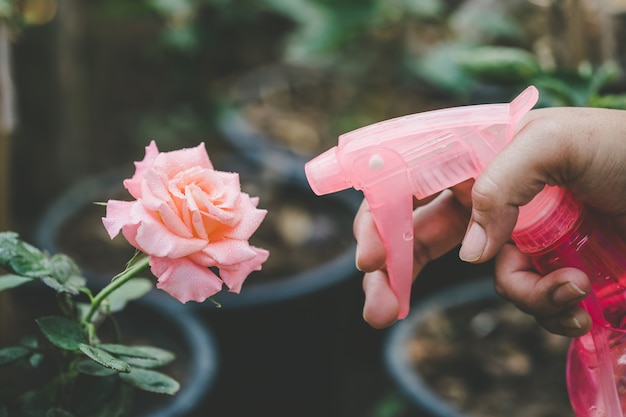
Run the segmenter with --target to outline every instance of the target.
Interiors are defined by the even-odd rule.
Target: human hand
[[[442,255],[464,241],[459,256],[467,262],[480,263],[497,256],[495,288],[497,292],[523,310],[534,315],[543,326],[554,333],[572,336],[584,334],[591,327],[591,318],[577,305],[589,291],[589,281],[583,272],[570,268],[562,269],[542,277],[534,272],[527,256],[518,251],[508,240],[517,220],[518,207],[527,203],[547,184],[569,187],[577,198],[610,218],[617,229],[626,237],[626,140],[626,112],[615,110],[575,108],[553,108],[530,111],[520,123],[512,143],[493,159],[473,185],[471,180],[426,201],[418,202],[414,215],[415,245],[414,277],[418,274],[427,262]],[[365,273],[363,285],[366,297],[363,314],[366,321],[377,328],[392,324],[397,316],[398,303],[389,285],[385,269],[385,254],[368,207],[365,201],[355,218],[354,231],[357,242],[357,267]]]

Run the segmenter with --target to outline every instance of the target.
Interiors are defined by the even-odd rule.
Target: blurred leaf
[[[134,368],[128,373],[119,375],[122,380],[137,388],[150,392],[174,395],[180,388],[180,384],[172,378],[166,375],[156,371],[138,368]]]
[[[422,18],[439,18],[443,17],[445,10],[445,3],[441,0],[400,0],[400,2],[409,13],[415,16]],[[385,2],[389,0],[381,0]]]
[[[144,278],[133,278],[124,284],[122,288],[119,288],[109,295],[108,299],[110,312],[115,312],[123,310],[128,302],[140,298],[147,293],[153,288],[153,284],[151,280]]]
[[[112,353],[117,355],[132,366],[136,366],[144,368],[153,368],[163,366],[169,364],[175,359],[175,355],[171,352],[164,349],[151,346],[132,346],[132,347],[120,345],[99,345],[99,347]]]
[[[171,26],[166,28],[163,33],[163,40],[164,44],[182,52],[190,52],[196,50],[199,45],[198,42],[198,36],[194,27],[190,25],[183,26]]]
[[[63,283],[72,277],[76,275],[80,276],[81,273],[79,268],[73,260],[69,256],[62,254],[55,254],[50,258],[49,262],[49,266],[51,273],[59,282]]]
[[[4,19],[8,19],[9,18],[13,15],[14,11],[14,1],[12,0],[0,0],[0,18]]]
[[[130,366],[125,362],[111,355],[107,352],[103,350],[96,347],[91,346],[87,344],[81,343],[78,347],[83,353],[89,357],[94,361],[99,364],[105,367],[116,371],[124,373],[130,372]]]
[[[76,366],[76,370],[84,374],[95,376],[108,376],[116,374],[115,370],[105,367],[96,362],[92,360],[85,360],[80,362]]]
[[[184,14],[190,14],[192,10],[193,6],[191,0],[149,0],[148,4],[158,11],[164,15],[169,16]]]
[[[41,353],[38,353],[38,352],[31,355],[28,360],[30,364],[33,368],[37,368],[43,361],[45,356]]]
[[[130,346],[118,344],[99,344],[98,347],[110,353],[117,355],[121,355],[129,357],[143,358],[148,359],[156,359],[156,357],[148,353],[147,351],[136,346]]]
[[[38,417],[45,416],[46,411],[52,406],[48,394],[45,389],[37,389],[26,392],[17,399],[17,401],[20,406],[22,414],[19,416],[30,417]]]
[[[594,96],[598,94],[604,86],[605,87],[619,80],[622,73],[620,66],[615,61],[607,61],[600,66],[596,70],[592,72],[589,83],[589,95]]]
[[[0,365],[2,365],[10,363],[25,357],[30,353],[30,350],[20,346],[12,346],[8,347],[0,348]]]
[[[44,253],[20,239],[18,234],[13,232],[0,232],[0,266],[22,276],[34,278],[42,277],[49,274],[48,260]]]
[[[518,40],[524,36],[524,31],[514,17],[499,10],[495,10],[485,9],[484,7],[468,9],[467,7],[460,7],[450,18],[450,25],[460,38],[482,43],[491,42],[497,39]]]
[[[37,319],[36,321],[39,327],[48,340],[56,346],[68,350],[74,350],[78,349],[80,345],[87,342],[87,340],[84,332],[80,325],[73,321],[63,317],[55,316],[48,316]]]
[[[50,258],[49,262],[50,276],[42,278],[42,280],[45,284],[59,292],[67,292],[74,295],[78,294],[81,288],[85,287],[86,283],[86,279],[82,277],[80,269],[72,259],[66,255],[62,254],[56,254]]]
[[[24,277],[12,274],[8,274],[0,276],[0,291],[1,291],[17,287],[23,284],[34,281],[32,278]]]
[[[456,59],[459,53],[468,49],[469,45],[459,42],[449,42],[433,48],[416,58],[412,59],[407,62],[408,67],[414,74],[430,84],[442,89],[458,94],[462,94],[471,89],[472,85],[475,81],[464,71],[459,66]]]
[[[54,407],[56,408],[52,408],[47,411],[45,417],[74,417],[74,414],[71,413],[65,410],[61,409]]]
[[[454,58],[458,65],[471,76],[479,80],[491,83],[526,83],[541,72],[541,69],[536,58],[532,53],[520,48],[488,46],[478,47],[459,51]]]
[[[562,75],[558,76],[554,75],[543,75],[532,80],[532,83],[536,86],[540,93],[539,106],[544,107],[571,106],[585,106],[587,103],[587,95],[585,87],[575,87],[574,80],[569,79]]]
[[[626,94],[609,94],[611,95],[606,95],[594,97],[590,99],[589,105],[593,107],[597,107],[615,109],[626,110]]]

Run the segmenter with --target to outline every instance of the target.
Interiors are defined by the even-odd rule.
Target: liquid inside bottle
[[[580,205],[572,214],[566,228],[560,227],[560,237],[541,250],[529,250],[538,241],[533,241],[527,246],[522,232],[519,247],[530,255],[537,270],[544,275],[554,270],[566,267],[573,267],[583,271],[590,277],[592,293],[581,303],[593,319],[593,330],[581,337],[572,340],[568,353],[567,382],[570,399],[577,417],[625,417],[626,403],[626,244],[612,228]],[[534,226],[533,232],[537,232],[542,228],[550,228],[549,219]]]

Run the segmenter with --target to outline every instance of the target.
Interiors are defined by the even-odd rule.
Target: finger
[[[363,318],[372,327],[378,329],[387,327],[396,321],[399,311],[399,303],[389,284],[386,272],[378,270],[370,273],[366,273],[363,280],[363,288],[365,295],[365,301],[363,311]]]
[[[385,249],[376,228],[374,218],[369,205],[364,199],[357,213],[353,225],[353,231],[357,244],[355,260],[357,269],[364,272],[371,272],[383,268],[385,261]]]
[[[456,193],[450,190],[446,190],[430,203],[414,210],[413,220],[414,224],[414,273],[418,274],[427,263],[442,256],[460,244],[469,221],[470,210],[459,201]]]
[[[425,202],[417,202],[418,207],[413,211],[414,235],[414,275],[417,275],[428,262],[445,254],[458,245],[462,239],[469,217],[469,210],[460,203],[453,192],[446,190],[424,205],[419,205]],[[381,239],[377,232],[374,218],[368,203],[364,200],[355,217],[353,230],[357,244],[356,264],[358,269],[365,272],[370,272],[384,267],[385,259],[385,250]]]
[[[537,318],[537,322],[548,331],[552,333],[568,337],[575,337],[582,336],[590,330],[592,325],[592,320],[588,313],[580,306],[574,306],[574,307],[558,314],[551,316]]]
[[[497,293],[514,304],[523,311],[538,317],[547,317],[557,315],[574,307],[590,293],[590,284],[586,275],[580,270],[573,268],[565,268],[557,270],[543,277],[536,273],[530,259],[511,244],[506,244],[496,259],[495,276],[495,288]]]

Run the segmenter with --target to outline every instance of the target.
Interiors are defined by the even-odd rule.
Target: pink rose
[[[121,231],[130,244],[150,256],[151,271],[158,278],[157,287],[184,303],[190,300],[201,302],[220,291],[224,282],[231,292],[239,293],[244,281],[252,271],[259,270],[269,255],[269,251],[251,246],[248,240],[260,225],[266,214],[266,210],[257,209],[258,198],[252,198],[241,190],[238,173],[216,171],[210,161],[203,143],[196,147],[160,153],[153,140],[146,148],[146,154],[142,162],[135,162],[136,170],[133,177],[124,181],[124,186],[136,200],[132,201],[109,200],[103,223],[110,237],[114,238]],[[219,271],[219,277],[214,271]]]

